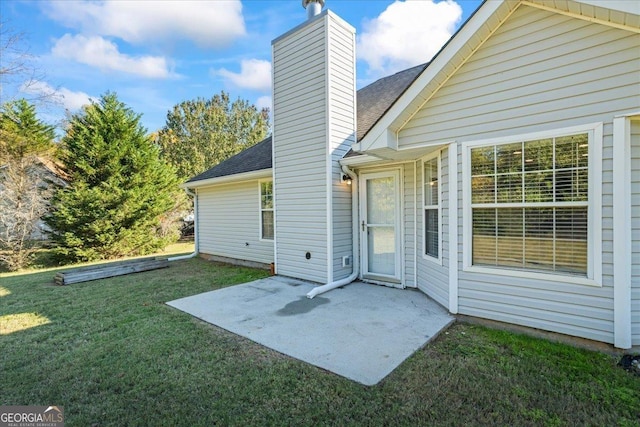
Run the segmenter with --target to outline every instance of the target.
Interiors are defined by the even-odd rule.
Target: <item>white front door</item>
[[[363,278],[375,280],[397,282],[401,281],[400,232],[400,175],[398,170],[373,173],[362,174],[360,181],[360,193],[362,198],[360,218],[361,222],[362,262]]]

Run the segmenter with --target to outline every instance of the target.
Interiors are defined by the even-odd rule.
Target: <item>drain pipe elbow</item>
[[[340,287],[347,285],[356,280],[358,276],[357,271],[346,278],[336,281],[320,286],[314,288],[306,294],[307,298],[312,299],[316,296],[327,292]]]
[[[310,292],[306,294],[307,298],[311,299],[318,295],[343,286],[350,284],[358,278],[359,274],[359,253],[358,249],[359,235],[358,212],[358,200],[357,175],[350,169],[344,165],[342,167],[342,171],[351,178],[352,182],[352,244],[353,250],[352,254],[353,266],[352,273],[346,278],[313,288]]]
[[[195,193],[187,188],[184,189],[186,193],[194,198],[194,252],[190,254],[172,257],[170,257],[166,260],[170,261],[176,261],[194,258],[199,254],[198,233],[198,220],[197,216],[198,208],[198,201],[197,190]]]

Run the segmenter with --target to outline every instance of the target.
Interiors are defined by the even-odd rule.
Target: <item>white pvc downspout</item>
[[[175,261],[188,259],[196,257],[199,253],[198,234],[198,198],[197,191],[193,192],[187,188],[185,188],[185,192],[193,197],[194,197],[194,252],[190,254],[186,255],[172,257],[168,258],[168,261]]]
[[[358,203],[357,175],[351,170],[347,166],[343,165],[341,170],[352,179],[352,220],[353,224],[352,229],[352,245],[353,249],[352,256],[353,264],[352,272],[348,277],[320,286],[313,288],[310,292],[306,294],[307,298],[311,299],[318,295],[329,291],[349,284],[357,279],[359,274],[359,253],[358,248],[359,242]]]

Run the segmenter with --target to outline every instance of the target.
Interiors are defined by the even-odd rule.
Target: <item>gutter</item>
[[[352,272],[348,277],[320,286],[313,288],[310,292],[306,294],[307,298],[311,299],[318,295],[343,286],[350,284],[358,278],[360,270],[359,265],[358,247],[359,237],[358,210],[358,200],[357,175],[350,169],[346,165],[342,165],[342,171],[352,179],[352,235],[352,242],[353,254],[352,252],[353,268]]]
[[[189,259],[196,257],[199,253],[198,224],[198,199],[197,190],[194,192],[187,188],[184,188],[186,193],[194,197],[194,243],[195,245],[193,253],[186,255],[172,257],[168,258],[168,261],[175,261]]]
[[[272,177],[272,168],[267,168],[254,171],[234,174],[211,178],[195,181],[191,181],[181,184],[180,187],[186,189],[194,189],[207,186],[231,183],[235,183],[268,177]]]

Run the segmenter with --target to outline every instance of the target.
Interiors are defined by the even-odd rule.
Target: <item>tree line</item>
[[[44,225],[56,262],[65,263],[108,259],[152,253],[177,240],[179,236],[179,219],[189,207],[189,202],[179,184],[263,139],[268,134],[268,111],[258,109],[245,100],[232,101],[227,93],[222,92],[209,99],[200,98],[182,102],[168,112],[166,126],[150,135],[141,124],[141,116],[120,101],[115,93],[107,93],[68,119],[61,139],[55,142],[55,128],[38,118],[35,105],[23,99],[7,102],[0,107],[0,262],[7,270],[17,270],[28,265],[38,247],[32,236],[41,221]],[[53,168],[60,180],[56,181],[42,173],[43,164]]]

